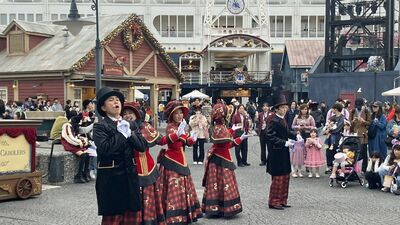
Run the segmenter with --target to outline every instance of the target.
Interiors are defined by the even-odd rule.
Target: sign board
[[[31,172],[31,147],[23,135],[21,135],[15,138],[12,138],[4,133],[0,138],[0,174],[6,174],[20,172]]]
[[[250,97],[250,95],[251,95],[249,90],[241,89],[242,90],[238,89],[240,90],[221,90],[221,97]]]
[[[120,76],[124,75],[123,67],[121,66],[105,65],[104,66],[104,72],[103,70],[104,75],[116,75]]]

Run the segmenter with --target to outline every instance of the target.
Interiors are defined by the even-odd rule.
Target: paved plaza
[[[372,224],[371,222],[378,224],[397,224],[399,216],[400,196],[373,190],[369,190],[356,183],[350,183],[346,189],[339,187],[331,188],[328,184],[328,178],[326,174],[319,178],[292,178],[290,184],[289,203],[293,207],[282,211],[270,210],[267,203],[270,178],[265,172],[265,167],[259,166],[259,148],[257,136],[249,139],[249,154],[251,166],[237,169],[236,173],[244,209],[242,213],[231,219],[202,219],[194,224],[202,225],[247,224],[251,225],[266,224]],[[94,186],[94,181],[86,184],[72,184],[60,186],[53,186],[45,185],[42,195],[25,200],[0,202],[0,225],[95,225],[100,224],[100,218],[97,214],[97,207]],[[204,170],[202,165],[190,165],[199,198],[202,199],[203,189],[200,184]],[[192,162],[191,147],[186,152],[188,161]],[[157,147],[152,152],[156,152],[161,148]],[[231,153],[234,157],[234,149]],[[211,145],[207,144],[207,148]]]

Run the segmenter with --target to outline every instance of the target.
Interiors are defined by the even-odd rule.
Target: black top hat
[[[280,106],[283,105],[288,105],[288,103],[287,103],[285,95],[280,95],[276,101],[273,107],[276,109]]]
[[[110,97],[111,96],[117,96],[119,99],[121,103],[121,106],[122,108],[125,100],[123,94],[108,87],[103,87],[97,92],[96,97],[97,102],[96,103],[96,107],[97,111],[101,116],[105,117],[106,115],[106,114],[101,108],[103,105],[106,99]]]
[[[364,105],[364,100],[361,98],[357,98],[355,101],[355,106],[360,106]]]

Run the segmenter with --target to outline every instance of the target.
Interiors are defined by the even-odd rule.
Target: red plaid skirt
[[[139,225],[143,224],[162,225],[166,225],[165,220],[164,214],[162,206],[161,196],[159,193],[160,190],[159,185],[159,180],[152,185],[141,188],[142,210],[137,212],[127,212],[123,215],[109,216],[103,216],[102,225]]]
[[[140,213],[140,217],[142,217],[142,212],[143,214],[144,224],[151,224],[166,225],[165,220],[164,213],[162,205],[162,201],[160,193],[160,181],[158,178],[157,181],[152,185],[141,188],[142,200],[142,210]]]
[[[160,173],[160,187],[162,199],[162,204],[167,224],[185,224],[198,221],[196,220],[202,217],[202,213],[200,207],[199,201],[196,192],[194,184],[191,175],[187,176],[181,175],[171,170],[166,169],[162,164],[159,169]]]
[[[202,203],[202,211],[208,216],[216,216],[231,217],[241,212],[242,212],[242,206],[240,196],[236,179],[234,171],[217,165],[212,162],[208,162],[208,174],[206,174],[206,183]]]

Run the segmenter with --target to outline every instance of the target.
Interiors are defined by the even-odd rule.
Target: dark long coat
[[[133,161],[133,150],[145,152],[145,143],[141,136],[136,133],[139,131],[132,131],[132,137],[126,138],[117,131],[117,123],[106,117],[101,122],[94,124],[93,138],[97,147],[98,161],[98,169],[96,183],[96,192],[98,204],[98,211],[99,215],[117,215],[122,214],[127,211],[140,211],[141,205],[137,171]]]
[[[296,139],[296,135],[290,131],[288,126],[285,120],[279,117],[275,114],[269,123],[269,126],[267,126],[266,138],[269,143],[268,147],[269,147],[268,151],[267,164],[267,172],[273,176],[278,176],[290,174],[291,170],[289,148],[284,146],[288,139]]]

